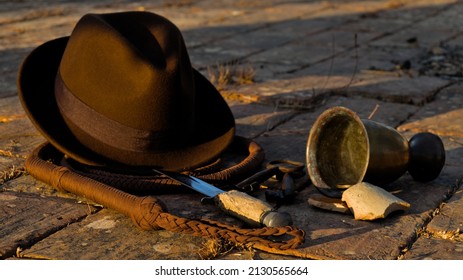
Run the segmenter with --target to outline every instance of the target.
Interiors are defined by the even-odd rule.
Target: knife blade
[[[181,184],[207,196],[213,199],[217,206],[227,213],[237,218],[238,218],[252,226],[257,226],[278,227],[290,225],[293,223],[291,217],[288,213],[282,212],[278,212],[269,204],[245,193],[235,190],[225,191],[214,186],[198,178],[188,175],[167,171],[154,170],[154,171],[180,183]]]

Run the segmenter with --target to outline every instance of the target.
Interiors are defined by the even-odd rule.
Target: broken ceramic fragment
[[[383,189],[368,183],[362,182],[348,188],[342,195],[342,201],[344,201],[353,213],[356,220],[372,220],[387,217],[392,212],[399,210],[405,210],[409,208],[410,204],[400,199]]]
[[[312,194],[308,199],[308,201],[309,205],[326,210],[343,213],[351,213],[350,209],[348,208],[347,204],[340,199],[336,198],[331,198],[321,194]]]

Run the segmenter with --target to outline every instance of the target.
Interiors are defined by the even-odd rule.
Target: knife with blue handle
[[[154,170],[154,171],[180,183],[181,184],[209,197],[225,212],[243,221],[252,226],[257,226],[278,227],[287,226],[292,224],[292,219],[288,213],[280,212],[275,211],[271,205],[247,194],[236,190],[226,191],[220,189],[212,185],[193,176],[167,171]]]

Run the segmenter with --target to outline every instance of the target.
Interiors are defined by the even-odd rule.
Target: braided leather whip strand
[[[277,228],[242,229],[217,222],[192,220],[176,216],[167,212],[163,202],[152,196],[141,197],[130,194],[88,177],[76,173],[66,167],[56,165],[52,161],[60,154],[50,144],[46,143],[35,149],[26,161],[26,168],[31,175],[41,181],[52,186],[58,190],[70,192],[88,199],[129,216],[137,226],[144,230],[153,230],[163,229],[175,232],[187,233],[199,236],[224,239],[234,243],[263,248],[270,248],[282,250],[295,248],[304,242],[305,233],[301,230],[290,226]],[[271,239],[279,236],[289,235],[290,239],[286,241],[275,241]]]

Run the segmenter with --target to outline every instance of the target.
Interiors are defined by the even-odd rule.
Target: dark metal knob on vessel
[[[409,148],[410,158],[408,170],[409,174],[416,180],[422,182],[426,182],[431,181],[438,177],[445,163],[445,149],[442,140],[437,135],[427,132],[415,134],[409,141]]]

